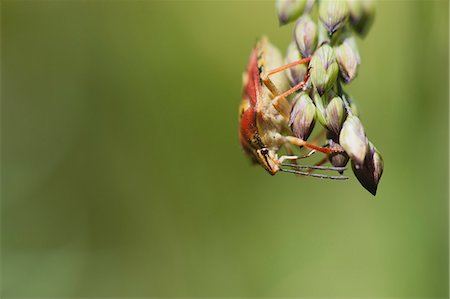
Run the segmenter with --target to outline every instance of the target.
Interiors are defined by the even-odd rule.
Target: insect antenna
[[[309,176],[322,179],[342,180],[345,180],[349,178],[345,176],[332,176],[320,174],[318,174],[306,172],[296,170],[288,169],[282,169],[281,167],[280,171],[285,172],[292,173],[300,175]]]
[[[317,166],[312,166],[293,164],[282,164],[282,166],[295,168],[306,169],[307,169],[326,170],[342,172],[346,170],[348,168],[344,167],[337,167],[325,166],[321,166],[315,165]]]

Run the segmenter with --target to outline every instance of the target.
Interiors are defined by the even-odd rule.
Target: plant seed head
[[[324,100],[315,89],[314,91],[313,98],[315,106],[316,106],[316,118],[322,126],[326,126],[326,111],[324,105]]]
[[[348,18],[349,14],[349,10],[348,5],[346,0],[321,0],[319,6],[319,17],[321,21],[325,26],[329,34],[331,35],[335,32],[345,24]]]
[[[316,23],[312,21],[310,17],[304,14],[297,22],[294,29],[294,39],[296,43],[299,50],[303,57],[308,57],[312,55],[317,46],[318,34]]]
[[[337,153],[335,152],[328,155],[328,158],[331,164],[336,167],[345,167],[349,161],[349,157],[345,152],[341,152]],[[343,148],[337,143],[331,139],[329,141],[329,145],[331,149],[343,151]]]
[[[333,50],[328,44],[324,44],[315,52],[310,62],[309,66],[311,70],[310,72],[311,80],[313,84],[316,88],[320,96],[321,96],[333,86],[336,80],[338,74],[339,68],[335,58],[335,55]]]
[[[318,30],[318,45],[319,47],[327,43],[329,44],[331,41],[330,37],[327,30],[323,24],[321,23],[323,22],[318,22],[317,28]]]
[[[376,195],[377,187],[383,172],[384,167],[384,163],[381,155],[379,152],[371,142],[369,142],[369,150],[362,165],[352,161],[352,168],[354,173],[358,180],[364,188],[368,190],[371,194]]]
[[[275,5],[280,25],[284,25],[296,20],[304,11],[308,0],[276,0]]]
[[[374,177],[376,178],[377,182],[377,184],[382,175],[384,168],[384,162],[380,152],[376,149],[374,145],[370,142],[369,145],[370,147],[370,151],[373,159],[374,171]]]
[[[326,108],[326,126],[335,136],[339,136],[340,131],[346,114],[343,101],[340,97],[336,96],[329,103]]]
[[[348,116],[344,123],[339,136],[339,142],[346,152],[354,162],[358,165],[362,165],[365,157],[368,151],[368,141],[362,124],[357,116],[352,115],[348,115]]]
[[[372,0],[347,0],[349,8],[349,16],[350,22],[353,28],[356,32],[362,36],[365,36],[373,22],[375,11],[374,4]]]
[[[349,12],[349,20],[352,25],[355,24],[357,24],[361,19],[363,15],[362,2],[361,0],[347,0],[348,4]]]
[[[312,9],[313,9],[314,5],[316,1],[317,0],[307,0],[307,2],[306,6],[304,10],[304,14],[310,14]]]
[[[357,73],[357,69],[360,63],[360,58],[354,38],[350,37],[351,38],[346,38],[342,44],[335,48],[336,59],[339,65],[341,75],[345,82],[348,83],[352,81],[356,77]]]
[[[306,93],[302,92],[295,96],[294,100],[294,104],[291,111],[289,125],[294,135],[295,136],[304,140],[307,140],[313,129],[315,124],[315,117],[316,111],[315,106],[312,101],[310,97]]]
[[[307,72],[307,65],[303,64],[300,64],[295,66],[288,69],[287,71],[287,75],[289,82],[292,86],[294,86],[298,84],[304,80],[306,72]],[[291,41],[291,43],[288,47],[286,55],[286,64],[288,64],[299,60],[303,58],[298,50],[298,49],[295,43]]]

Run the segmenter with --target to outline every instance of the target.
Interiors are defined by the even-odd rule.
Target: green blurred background
[[[352,173],[347,183],[298,178],[284,173],[271,178],[261,167],[252,167],[238,145],[237,107],[241,97],[241,74],[257,37],[266,33],[275,44],[285,50],[291,36],[292,26],[279,28],[272,1],[18,1],[1,1],[1,67],[2,198],[1,215],[2,257],[2,298],[39,297],[65,298],[114,296],[119,297],[437,297],[448,298],[448,125],[449,5],[447,1],[379,1],[375,23],[365,40],[359,40],[362,60],[359,76],[348,89],[358,102],[364,125],[369,136],[383,154],[386,169],[375,198],[361,187]]]

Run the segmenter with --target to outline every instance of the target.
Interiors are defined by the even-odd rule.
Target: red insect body
[[[254,48],[250,57],[250,61],[247,68],[246,81],[247,81],[244,87],[244,92],[242,101],[241,105],[242,111],[241,110],[240,131],[240,141],[242,146],[246,152],[251,151],[251,142],[254,138],[257,133],[256,114],[257,94],[260,94],[261,88],[258,69],[257,64],[257,52]]]
[[[274,174],[278,171],[277,158],[276,153],[280,147],[279,140],[281,128],[286,127],[286,122],[272,106],[271,102],[270,93],[266,87],[262,84],[262,72],[266,66],[266,61],[271,51],[278,51],[270,48],[267,39],[262,39],[252,51],[251,54],[244,80],[243,96],[240,108],[240,140],[242,147],[255,163],[260,163],[269,173]],[[277,63],[281,63],[281,55],[276,52],[275,59]],[[270,140],[270,145],[265,141]],[[284,78],[284,74],[280,77]]]

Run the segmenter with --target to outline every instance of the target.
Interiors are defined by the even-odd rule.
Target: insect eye
[[[261,152],[263,155],[267,155],[268,153],[268,149],[267,148],[263,148],[262,150],[261,148]]]

